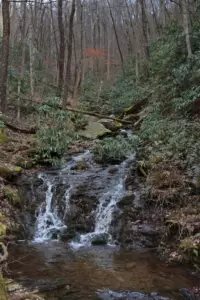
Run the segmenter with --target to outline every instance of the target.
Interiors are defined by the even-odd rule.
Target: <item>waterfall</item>
[[[136,157],[133,155],[118,166],[118,171],[107,192],[103,193],[102,197],[99,200],[99,204],[95,213],[95,231],[90,233],[81,235],[79,241],[77,242],[72,241],[70,245],[74,248],[79,248],[83,246],[87,246],[90,245],[92,240],[100,235],[108,235],[108,240],[112,245],[112,238],[109,233],[110,225],[112,221],[113,212],[115,211],[117,203],[120,201],[125,194],[126,191],[125,186],[126,174],[127,168],[131,162]]]
[[[72,246],[75,247],[90,245],[95,237],[104,234],[108,237],[108,241],[111,242],[112,238],[110,234],[110,227],[112,220],[114,211],[117,209],[117,203],[122,199],[126,192],[125,186],[125,182],[128,168],[130,164],[134,159],[133,155],[119,165],[114,165],[115,171],[112,175],[109,172],[109,167],[103,168],[93,162],[91,153],[87,151],[85,153],[75,157],[62,169],[55,173],[45,174],[39,175],[47,186],[45,203],[40,204],[38,216],[37,217],[34,241],[41,242],[45,240],[59,238],[59,233],[68,228],[67,227],[68,218],[71,208],[71,199],[73,192],[73,187],[75,190],[84,185],[84,179],[86,183],[90,182],[92,178],[96,178],[98,173],[100,178],[99,180],[104,179],[102,183],[101,191],[98,196],[96,208],[91,213],[94,217],[94,230],[91,232],[79,235],[78,240],[70,242]],[[56,188],[60,183],[62,186],[64,181],[64,193],[61,199],[53,200],[56,193]],[[84,160],[88,164],[85,171],[76,170],[76,164]],[[61,207],[58,214],[58,206],[61,205]],[[95,192],[95,185],[91,187]]]
[[[112,215],[116,206],[117,202],[122,198],[125,193],[125,181],[126,177],[125,174],[126,168],[132,158],[131,159],[127,159],[126,161],[119,165],[118,169],[117,180],[113,182],[113,185],[108,192],[105,193],[99,201],[99,205],[96,212],[95,233],[109,233],[109,227],[112,220]]]
[[[34,241],[39,242],[41,242],[45,240],[51,239],[55,237],[56,238],[57,233],[61,230],[66,227],[62,222],[58,216],[56,208],[53,208],[52,204],[53,192],[52,193],[53,184],[48,180],[40,175],[38,176],[45,181],[47,186],[46,196],[45,203],[42,203],[40,206],[36,224],[36,229],[35,234]]]

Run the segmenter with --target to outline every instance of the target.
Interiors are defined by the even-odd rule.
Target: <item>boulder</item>
[[[1,163],[0,166],[0,177],[2,177],[8,179],[12,178],[14,176],[18,175],[22,170],[22,168],[21,167],[12,165],[7,163]]]
[[[113,120],[104,118],[105,119],[100,119],[98,122],[105,126],[108,129],[112,131],[118,131],[122,126],[122,124]]]
[[[123,208],[125,206],[130,206],[134,204],[134,201],[135,197],[134,193],[130,192],[127,192],[125,196],[117,203],[119,204],[117,204],[119,208]]]
[[[85,130],[80,131],[79,134],[84,137],[90,139],[96,139],[105,135],[111,133],[111,130],[107,129],[104,125],[98,122],[93,121],[89,121],[88,125],[86,126]]]
[[[17,206],[21,206],[22,204],[22,202],[17,189],[12,188],[8,186],[5,186],[2,191],[4,196],[12,205]]]
[[[91,244],[95,246],[100,245],[106,245],[108,240],[108,234],[104,233],[100,234],[98,234],[93,237],[92,236]]]

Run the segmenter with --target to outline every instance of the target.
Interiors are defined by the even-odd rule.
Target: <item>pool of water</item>
[[[10,252],[8,268],[9,276],[29,287],[37,287],[40,282],[48,282],[49,285],[57,280],[61,280],[65,282],[68,290],[64,297],[62,288],[57,289],[56,291],[46,292],[48,300],[66,299],[73,300],[84,299],[82,300],[98,299],[96,292],[100,289],[108,288],[117,291],[121,291],[128,290],[147,293],[156,292],[163,296],[167,296],[173,299],[182,299],[178,291],[182,288],[189,288],[199,285],[199,280],[191,274],[187,267],[183,267],[166,263],[157,259],[155,252],[125,252],[116,248],[108,247],[94,247],[77,249],[73,249],[68,245],[64,243],[52,241],[40,244],[33,243],[27,244],[24,243],[10,246]]]

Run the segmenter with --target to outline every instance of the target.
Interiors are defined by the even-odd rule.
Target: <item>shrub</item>
[[[130,154],[134,152],[137,146],[139,141],[137,136],[133,136],[129,138],[126,139],[119,136],[119,137],[115,138],[109,137],[102,140],[97,144],[93,151],[94,155],[96,161],[100,163],[118,163],[122,161],[127,158]]]
[[[40,123],[40,128],[37,132],[37,136],[38,146],[36,158],[40,163],[54,164],[58,164],[62,162],[67,151],[69,145],[72,144],[79,139],[79,135],[75,133],[74,128],[72,121],[72,114],[65,111],[59,109],[58,106],[61,102],[61,99],[57,97],[51,97],[47,99],[46,104],[39,107]]]

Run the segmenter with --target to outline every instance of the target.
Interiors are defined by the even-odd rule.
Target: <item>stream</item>
[[[184,299],[179,289],[197,287],[198,279],[192,276],[190,270],[176,265],[170,265],[157,259],[153,244],[158,234],[157,228],[150,224],[137,222],[143,212],[143,206],[137,184],[137,180],[134,174],[134,155],[130,157],[119,165],[103,166],[94,163],[91,153],[87,150],[85,153],[75,156],[61,169],[50,169],[35,176],[27,176],[21,180],[21,186],[22,192],[27,201],[29,208],[34,207],[36,212],[27,214],[25,219],[29,234],[27,240],[19,242],[10,248],[10,259],[9,270],[11,277],[31,289],[36,289],[45,294],[47,300],[110,299],[163,299],[154,294],[173,299]],[[124,242],[133,244],[131,249],[122,247]],[[134,233],[130,239],[130,231]],[[151,296],[144,296],[152,292]]]

